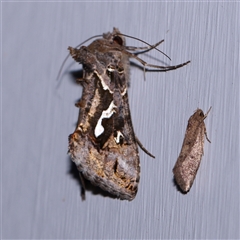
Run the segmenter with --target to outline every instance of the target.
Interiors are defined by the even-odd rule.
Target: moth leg
[[[154,158],[156,157],[150,153],[143,145],[137,137],[135,135],[135,139],[140,148],[147,154],[151,157]]]
[[[208,142],[210,143],[212,142],[208,139],[207,134],[206,128],[205,126],[204,133]],[[204,116],[204,119],[203,120],[206,118],[212,107],[212,105]]]
[[[181,64],[170,66],[164,66],[149,64],[140,58],[138,57],[134,54],[127,51],[124,51],[126,55],[127,55],[131,58],[134,58],[141,63],[144,67],[144,72],[146,67],[155,68],[160,69],[157,71],[161,72],[165,72],[177,69],[182,67],[188,64],[189,63],[191,62],[189,61],[185,62]]]
[[[126,46],[126,49],[130,51],[136,51],[143,50],[143,52],[146,52],[151,50],[155,48],[159,45],[165,41],[163,40],[162,40],[157,43],[156,44],[145,47],[138,47],[130,46]],[[139,52],[138,54],[140,54]]]
[[[81,184],[81,197],[83,202],[85,199],[85,188],[86,190],[85,184],[84,177],[83,177],[81,172],[79,172],[79,176]]]
[[[170,66],[164,66],[149,64],[144,61],[140,58],[139,59],[136,55],[134,58],[140,62],[144,67],[145,69],[145,67],[149,67],[161,69],[161,70],[158,71],[163,72],[164,72],[177,69],[178,68],[180,68],[188,64],[189,63],[191,62],[189,61],[188,61],[184,63],[176,65]]]
[[[207,134],[206,128],[204,133],[208,142],[211,143],[211,142],[208,137]]]

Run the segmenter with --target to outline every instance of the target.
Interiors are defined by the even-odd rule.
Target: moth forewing
[[[204,152],[204,139],[206,135],[208,141],[204,120],[211,109],[211,107],[205,116],[201,109],[197,109],[193,115],[189,119],[184,139],[181,151],[174,167],[173,170],[175,182],[176,182],[181,191],[185,193],[189,191],[192,185],[197,173],[198,169],[200,165],[201,159]]]
[[[96,40],[87,47],[82,47],[79,49],[69,48],[71,54],[74,59],[83,65],[84,77],[83,91],[79,119],[75,132],[69,136],[69,150],[71,157],[84,177],[90,180],[93,184],[98,186],[121,199],[132,200],[135,196],[137,192],[140,175],[140,171],[138,150],[134,132],[132,126],[127,94],[129,65],[128,56],[124,54],[122,45],[125,41],[124,37],[117,37],[117,41],[114,41],[113,36],[118,31],[114,29],[114,33],[104,35],[105,38]]]
[[[88,46],[83,46],[79,48],[75,48],[69,47],[70,54],[76,61],[83,65],[83,78],[81,81],[83,88],[82,98],[77,105],[80,109],[78,121],[75,131],[69,137],[69,153],[73,161],[82,175],[92,183],[121,199],[128,200],[133,200],[137,193],[140,176],[140,168],[138,148],[138,144],[147,153],[152,156],[140,143],[136,137],[133,129],[128,100],[129,66],[129,58],[134,58],[138,60],[145,66],[155,67],[165,71],[172,70],[187,64],[188,62],[183,64],[171,67],[166,67],[151,65],[148,64],[129,51],[125,44],[125,40],[124,35],[120,33],[118,29],[114,28],[112,33],[103,34],[103,38],[97,39]],[[150,46],[149,50],[154,48],[160,43]]]

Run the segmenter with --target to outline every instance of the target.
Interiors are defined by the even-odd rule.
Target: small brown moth
[[[202,156],[204,152],[204,140],[205,136],[210,143],[210,140],[208,139],[205,125],[204,120],[207,116],[211,109],[211,107],[205,115],[201,109],[197,109],[193,115],[189,118],[185,136],[180,154],[175,165],[173,169],[174,177],[177,184],[184,193],[188,192],[190,189],[196,176],[201,160]]]
[[[130,47],[126,46],[125,39],[127,35],[121,34],[117,28],[113,28],[113,32],[104,33],[102,38],[97,39],[88,46],[83,46],[79,48],[68,48],[73,59],[83,65],[83,78],[79,80],[83,87],[82,99],[75,105],[80,108],[78,122],[75,131],[69,137],[69,152],[73,162],[75,163],[80,173],[93,184],[96,185],[121,199],[128,200],[133,200],[137,193],[140,176],[140,166],[138,149],[137,144],[148,154],[153,157],[142,145],[135,135],[132,124],[128,100],[129,73],[130,57],[135,59],[145,66],[157,68],[161,71],[167,71],[179,68],[189,63],[189,61],[179,65],[166,67],[147,64],[133,52],[144,48]],[[153,49],[163,41],[153,45],[149,45],[146,51]],[[84,198],[84,188],[81,196]]]

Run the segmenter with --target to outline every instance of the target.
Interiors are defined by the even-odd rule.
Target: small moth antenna
[[[116,36],[121,35],[126,37],[131,38],[144,43],[145,44],[151,47],[152,48],[156,49],[158,51],[168,58],[170,60],[172,59],[166,54],[153,45],[152,45],[148,43],[147,42],[135,37],[120,33],[117,33]]]
[[[209,113],[212,108],[212,106],[211,106],[205,115],[204,118],[205,119]]]
[[[65,64],[70,55],[69,53],[66,58],[64,60],[61,66],[56,79],[57,81],[59,79],[60,75]],[[94,36],[89,38],[75,47],[76,48],[80,47],[82,45],[90,40],[94,38],[100,37],[103,35],[96,35]]]

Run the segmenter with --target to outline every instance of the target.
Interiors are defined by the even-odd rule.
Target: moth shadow
[[[79,81],[78,80],[78,79],[82,79],[83,77],[83,70],[81,69],[79,70],[70,71],[69,73],[71,77],[71,81],[74,85],[78,84],[76,85],[81,85]]]
[[[100,195],[104,197],[108,197],[113,199],[117,199],[118,198],[113,195],[92,184],[91,183],[91,182],[83,177],[86,192],[85,194],[87,195],[87,192],[91,192],[94,195]],[[75,164],[71,159],[69,156],[69,170],[68,172],[72,177],[74,179],[77,181],[80,187],[79,191],[83,187],[82,184],[81,180],[79,176],[79,172]],[[87,196],[85,197],[87,198]]]
[[[182,191],[182,190],[177,183],[174,177],[173,177],[172,181],[174,186],[175,186],[178,191],[184,195],[185,195],[189,192],[186,192]]]

